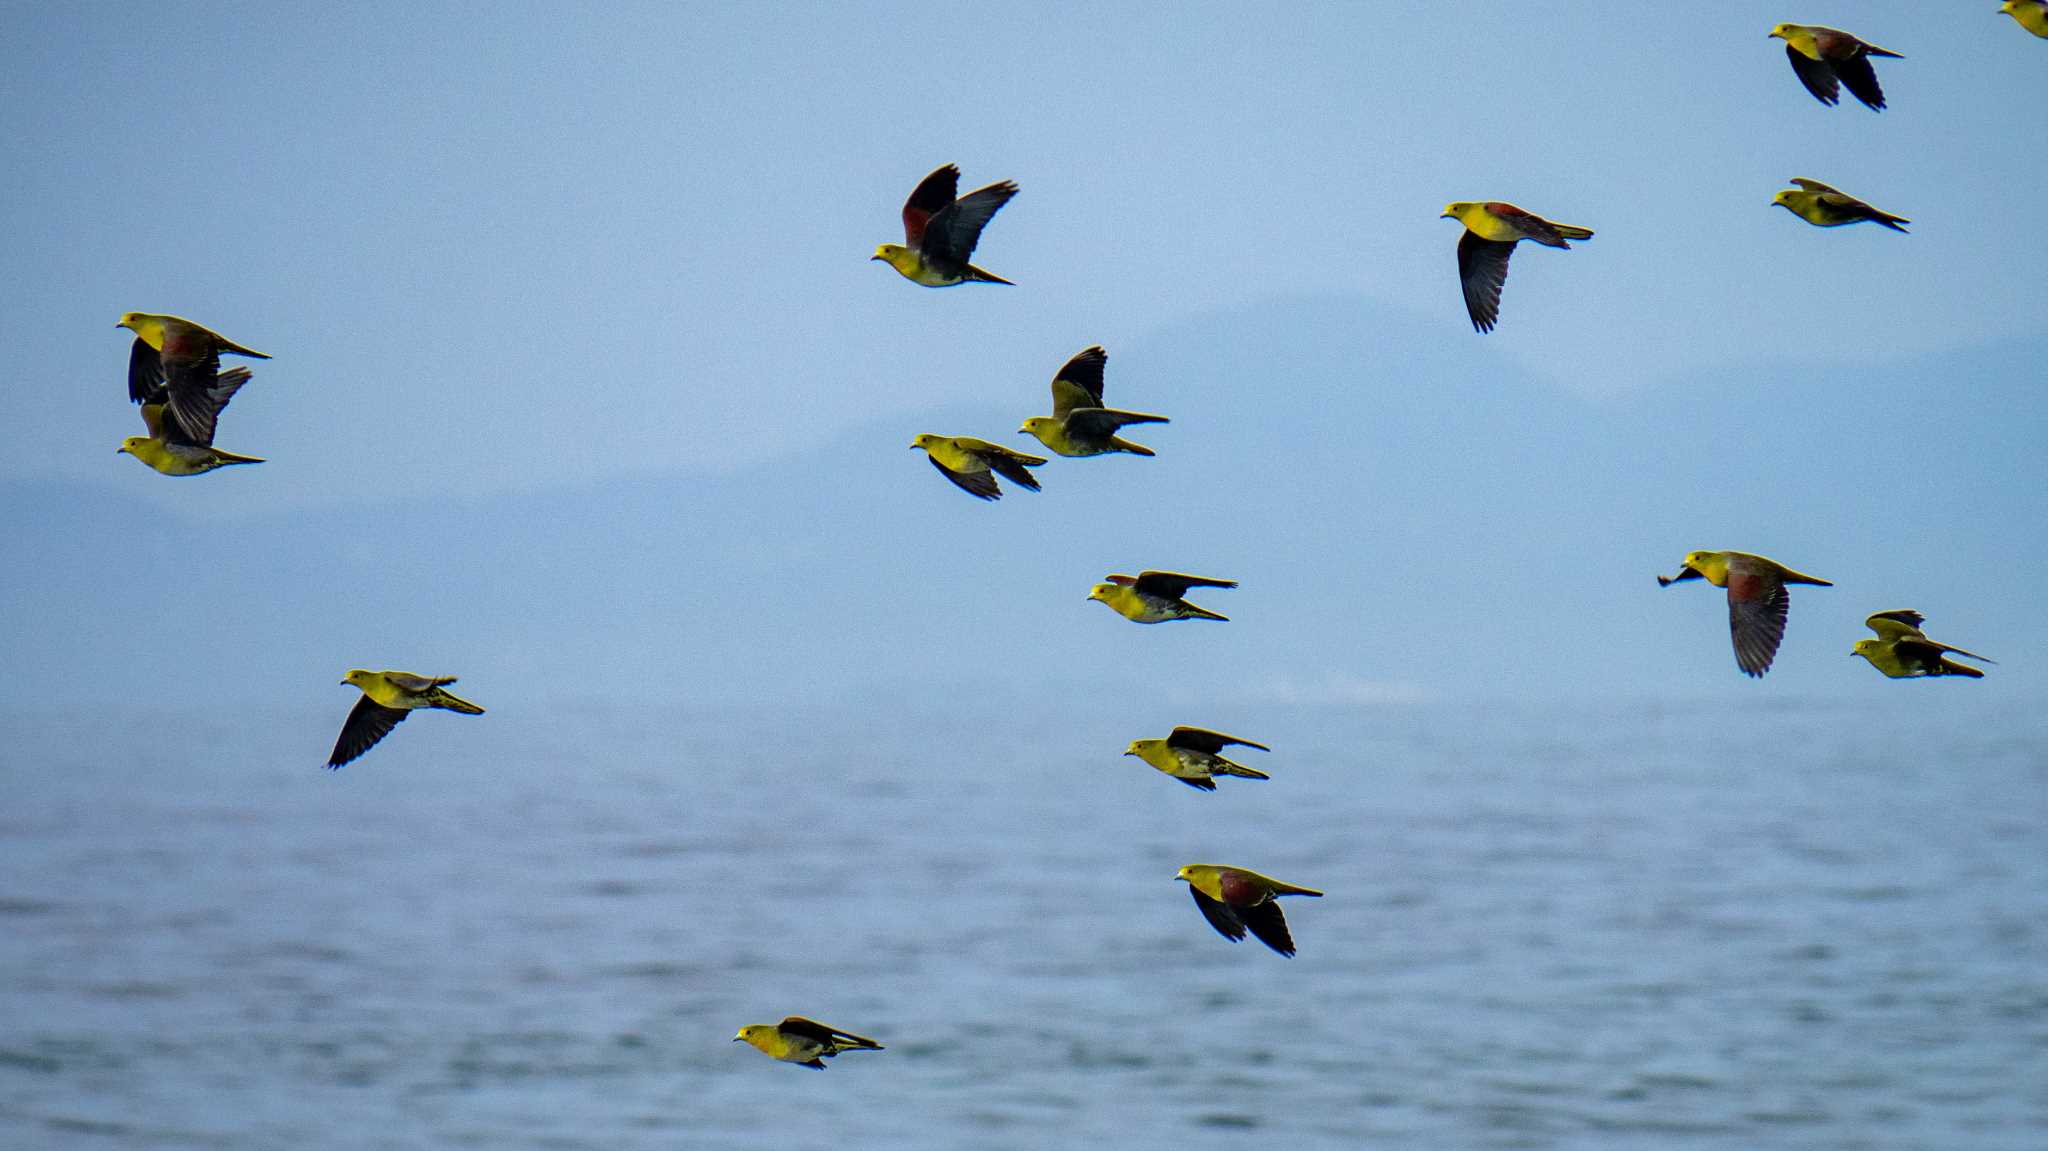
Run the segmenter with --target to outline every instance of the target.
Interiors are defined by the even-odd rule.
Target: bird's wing
[[[162,417],[163,407],[161,403],[145,403],[139,409],[145,424],[149,438],[162,439],[163,422]]]
[[[1100,346],[1091,346],[1071,358],[1055,375],[1052,386],[1055,417],[1064,417],[1071,409],[1102,407],[1103,379],[1107,352]]]
[[[1488,202],[1483,206],[1491,214],[1537,242],[1561,247],[1566,246],[1565,237],[1553,223],[1535,214],[1505,202]]]
[[[1214,792],[1218,788],[1213,780],[1205,777],[1193,777],[1169,774],[1169,777],[1196,789]]]
[[[983,229],[989,220],[1019,189],[1014,182],[1006,180],[971,192],[940,211],[930,220],[917,247],[926,262],[944,271],[955,271],[966,268]]]
[[[1500,298],[1516,242],[1488,240],[1468,230],[1461,237],[1458,247],[1459,274],[1469,317],[1476,331],[1483,332],[1492,331],[1497,321]]]
[[[1839,193],[1838,189],[1819,181],[1808,178],[1793,178],[1790,182],[1802,189],[1810,192],[1831,193]]]
[[[219,415],[232,397],[252,376],[247,368],[235,368],[221,373],[199,372],[188,374],[172,370],[166,391],[163,418],[163,437],[168,442],[204,447],[212,445]],[[218,369],[218,356],[210,356],[212,368]]]
[[[1172,730],[1167,739],[1168,746],[1216,754],[1224,747],[1234,745],[1246,746],[1265,751],[1271,751],[1265,745],[1217,732],[1186,726],[1178,726]]]
[[[1881,638],[1890,640],[1917,633],[1924,622],[1924,615],[1908,608],[1874,613],[1865,619],[1866,625]]]
[[[1230,906],[1207,896],[1190,884],[1189,890],[1201,912],[1215,930],[1231,941],[1241,941],[1246,933],[1246,927],[1237,914]]]
[[[410,673],[393,671],[385,673],[386,680],[400,689],[410,693],[419,693],[433,687],[449,685],[458,682],[458,677],[453,676],[437,677],[422,676]]]
[[[785,1034],[814,1040],[830,1048],[843,1044],[880,1050],[882,1046],[871,1039],[833,1028],[813,1020],[802,1017],[788,1016],[778,1024],[778,1030]]]
[[[998,445],[989,445],[994,450],[976,451],[976,456],[985,462],[992,471],[1029,490],[1036,491],[1041,490],[1040,482],[1028,471],[1027,465],[1039,465],[1047,462],[1044,458],[1027,455],[1009,450]]]
[[[1099,438],[1109,436],[1128,425],[1168,421],[1166,417],[1094,407],[1074,408],[1066,414],[1066,425],[1070,433],[1086,438]]]
[[[1260,903],[1234,909],[1238,917],[1254,936],[1274,951],[1284,956],[1293,956],[1296,950],[1278,902],[1268,899]]]
[[[165,375],[160,354],[145,341],[138,338],[133,342],[128,375],[129,394],[132,402],[140,404],[160,402],[160,393],[164,383]]]
[[[365,695],[355,705],[345,722],[326,766],[332,769],[337,769],[359,757],[378,743],[398,724],[404,721],[410,713],[406,710],[383,707]]]
[[[1823,104],[1833,106],[1839,102],[1839,84],[1837,80],[1835,67],[1826,62],[1812,59],[1788,45],[1786,53],[1798,78],[1810,93]]]
[[[951,482],[970,494],[985,500],[995,500],[1000,498],[1001,492],[995,476],[989,472],[957,472],[928,455],[929,462]]]
[[[1874,69],[1868,57],[1860,50],[1846,57],[1833,61],[1833,70],[1840,80],[1858,100],[1874,110],[1883,110],[1886,106],[1885,98]]]
[[[1783,638],[1789,605],[1789,595],[1783,582],[1773,576],[1751,573],[1739,573],[1731,567],[1728,577],[1728,601],[1732,639],[1739,666],[1750,677],[1760,677],[1768,670]]]
[[[1233,588],[1237,586],[1236,581],[1214,579],[1171,572],[1147,570],[1139,573],[1132,585],[1140,594],[1179,600],[1192,587]]]
[[[956,165],[947,164],[935,170],[920,182],[906,202],[902,213],[907,247],[915,249],[919,247],[929,221],[933,216],[953,203],[956,197],[959,171]]]

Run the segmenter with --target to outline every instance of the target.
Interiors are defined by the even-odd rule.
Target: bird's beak
[[[738,1042],[742,1041],[743,1037],[737,1035],[733,1038],[732,1042]]]
[[[1451,213],[1445,212],[1441,213],[1439,218],[1453,218]]]
[[[1132,750],[1127,749],[1125,752],[1121,753],[1124,756],[1131,756],[1136,754],[1136,752]]]
[[[871,255],[870,262],[879,261],[883,259],[882,255],[877,254],[875,255]]]

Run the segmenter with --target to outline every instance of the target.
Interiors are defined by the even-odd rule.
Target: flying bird
[[[932,465],[951,482],[971,495],[991,501],[1001,498],[1001,490],[996,478],[998,474],[1031,491],[1040,491],[1040,485],[1026,469],[1046,464],[1048,460],[973,437],[949,437],[926,433],[915,436],[910,448],[925,450]]]
[[[1569,240],[1588,240],[1595,234],[1591,229],[1552,222],[1506,202],[1454,202],[1446,205],[1441,217],[1458,220],[1466,227],[1458,245],[1458,267],[1464,297],[1475,332],[1490,332],[1498,320],[1500,298],[1515,245],[1524,238],[1553,248],[1569,249]]]
[[[1226,621],[1227,617],[1188,602],[1182,598],[1192,587],[1236,588],[1237,581],[1214,579],[1171,572],[1146,570],[1135,577],[1113,573],[1093,587],[1088,598],[1102,602],[1126,618],[1141,624],[1152,624],[1181,619],[1201,619]]]
[[[1117,452],[1153,457],[1154,451],[1143,445],[1120,438],[1117,433],[1126,425],[1169,422],[1166,417],[1107,408],[1103,402],[1103,375],[1107,353],[1101,346],[1092,346],[1076,354],[1059,370],[1052,383],[1053,415],[1028,418],[1018,431],[1033,435],[1048,449],[1064,457],[1085,457]]]
[[[170,386],[161,384],[140,409],[148,435],[125,437],[116,454],[129,454],[162,474],[174,476],[196,476],[224,466],[265,462],[260,458],[227,452],[211,446],[220,411],[251,376],[249,369],[240,367],[206,377],[203,386],[196,377],[185,377],[176,385],[186,412],[185,422],[173,421],[165,395]],[[200,430],[196,432],[187,429],[195,423]]]
[[[2004,0],[1998,11],[2009,15],[2024,29],[2037,37],[2048,38],[2048,0]]]
[[[1845,85],[1858,100],[1876,112],[1886,108],[1885,98],[1869,58],[1873,57],[1904,58],[1901,54],[1872,45],[1849,33],[1827,27],[1782,23],[1774,26],[1767,37],[1783,39],[1793,69],[1806,89],[1824,105],[1835,106],[1839,101],[1839,88]]]
[[[1323,892],[1288,884],[1246,869],[1206,864],[1192,864],[1180,868],[1175,879],[1189,883],[1194,901],[1208,922],[1227,939],[1240,942],[1248,931],[1280,955],[1292,957],[1296,950],[1276,898],[1293,895],[1321,897]]]
[[[1232,776],[1261,780],[1271,779],[1266,773],[1239,764],[1219,754],[1224,747],[1235,745],[1270,751],[1266,745],[1195,727],[1176,726],[1165,739],[1144,739],[1133,741],[1123,754],[1137,757],[1157,770],[1194,788],[1207,791],[1215,791],[1214,776]]]
[[[445,709],[466,715],[482,715],[484,709],[444,689],[457,681],[456,677],[426,677],[400,671],[351,669],[340,683],[357,687],[364,693],[350,712],[325,767],[337,769],[366,753],[414,710],[425,708]]]
[[[873,1040],[839,1030],[803,1017],[791,1016],[774,1025],[750,1025],[740,1029],[733,1041],[747,1043],[775,1059],[819,1070],[827,1069],[823,1060],[851,1050],[884,1050],[883,1046]]]
[[[1900,225],[1912,222],[1907,218],[1888,213],[1819,181],[1806,178],[1793,178],[1791,182],[1798,187],[1777,192],[1772,203],[1785,208],[1811,224],[1821,227],[1838,227],[1867,220],[1902,233],[1909,231]]]
[[[1961,648],[1929,639],[1921,629],[1925,619],[1921,613],[1908,609],[1875,612],[1864,621],[1877,637],[1859,640],[1853,646],[1851,654],[1861,656],[1888,678],[1908,678],[1947,676],[1984,677],[1982,671],[1945,658],[1951,654],[1986,663],[1996,662]]]
[[[262,360],[271,357],[238,344],[205,327],[176,316],[131,312],[124,314],[115,326],[131,330],[136,335],[131,347],[128,377],[130,401],[139,404],[164,404],[166,423],[177,427],[188,440],[211,442],[213,412],[206,411],[203,399],[215,385],[220,369],[219,358],[224,352]]]
[[[1748,677],[1761,677],[1769,669],[1784,635],[1789,603],[1787,584],[1833,585],[1828,581],[1799,573],[1765,557],[1734,551],[1695,551],[1687,554],[1680,571],[1674,577],[1657,576],[1660,587],[1702,577],[1714,586],[1726,588],[1733,645],[1739,667]]]
[[[905,244],[880,244],[871,259],[887,262],[905,278],[926,287],[945,287],[967,282],[1012,284],[968,262],[983,229],[996,212],[1018,192],[1018,185],[1006,179],[956,198],[960,169],[948,163],[925,177],[914,190],[903,208]]]

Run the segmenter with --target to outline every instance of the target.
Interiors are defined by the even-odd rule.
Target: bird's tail
[[[1788,569],[1782,569],[1782,582],[1789,584],[1804,584],[1820,586],[1833,586],[1831,582],[1820,578],[1807,575]]]
[[[270,355],[253,350],[234,343],[223,338],[220,342],[219,351],[231,353],[251,358],[264,359],[272,358]]]
[[[253,464],[267,462],[262,458],[236,454],[217,449],[212,449],[215,457],[223,466],[242,464]]]
[[[1273,892],[1275,896],[1286,895],[1297,895],[1313,897],[1322,897],[1324,893],[1318,890],[1297,886],[1276,881],[1272,881]]]
[[[1110,442],[1111,446],[1117,450],[1146,457],[1151,457],[1157,455],[1153,450],[1143,445],[1117,437],[1111,437]]]
[[[1593,230],[1583,227],[1564,224],[1554,224],[1555,229],[1560,235],[1569,240],[1586,240],[1592,238],[1595,234]]]
[[[467,715],[480,715],[485,713],[485,709],[461,698],[443,688],[435,687],[428,694],[428,706],[448,710]]]
[[[1211,774],[1232,776],[1252,779],[1267,780],[1271,778],[1267,773],[1227,760],[1220,760],[1210,768]]]
[[[1888,58],[1905,58],[1902,54],[1873,45],[1865,44],[1865,55]]]
[[[1871,219],[1883,226],[1904,233],[1909,231],[1900,225],[1911,223],[1910,219],[1885,212],[1876,209],[1872,209]]]
[[[990,273],[985,270],[970,264],[967,268],[966,280],[970,282],[980,282],[1014,286],[1013,282]]]
[[[1182,602],[1181,606],[1182,618],[1190,618],[1211,620],[1227,622],[1229,617],[1190,603]]]

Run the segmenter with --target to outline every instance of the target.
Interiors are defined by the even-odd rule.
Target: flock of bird
[[[119,448],[162,474],[183,477],[264,461],[213,446],[221,412],[253,375],[247,366],[221,370],[221,355],[270,359],[199,324],[171,315],[130,312],[116,324],[134,333],[128,374],[129,398],[140,407],[147,435],[127,437]],[[1008,179],[958,196],[959,169],[948,163],[922,179],[903,207],[904,242],[880,244],[872,255],[918,286],[1012,283],[970,262],[983,230],[1020,188]],[[1786,628],[1790,584],[1833,585],[1764,557],[1737,551],[1693,551],[1660,587],[1697,578],[1726,591],[1736,664],[1747,676],[1760,677],[1770,668]],[[1458,273],[1470,321],[1479,333],[1495,328],[1511,255],[1521,240],[1561,249],[1593,237],[1592,229],[1554,222],[1503,201],[1463,201],[1447,204],[1441,214],[1464,225],[1457,249]],[[1154,456],[1153,449],[1121,437],[1128,426],[1168,422],[1168,417],[1113,408],[1104,401],[1105,349],[1093,345],[1070,358],[1052,378],[1052,415],[1027,418],[1019,429],[1059,457],[1082,458],[1114,453]],[[1277,899],[1323,893],[1238,867],[1190,863],[1176,873],[1209,925],[1232,942],[1251,934],[1281,956],[1296,950]],[[341,682],[360,690],[325,765],[335,770],[366,753],[417,709],[436,709],[477,716],[485,710],[447,690],[456,678],[352,668]],[[1886,107],[1872,59],[1901,56],[1837,29],[1787,23],[1774,26],[1800,82],[1822,104],[1836,105],[1842,87],[1874,111]],[[1874,633],[1851,649],[1888,678],[1984,675],[1950,656],[1988,663],[1986,658],[1927,637],[1920,612],[1898,608],[1872,613],[1865,622]],[[1030,491],[1042,490],[1032,471],[1050,460],[986,440],[926,433],[911,442],[948,481],[983,501],[1002,497],[998,477]],[[1271,776],[1223,756],[1229,746],[1269,750],[1264,744],[1197,727],[1179,725],[1164,738],[1135,740],[1124,753],[1193,788],[1214,792],[1218,776],[1265,780]],[[1087,597],[1140,624],[1228,618],[1184,598],[1195,588],[1236,588],[1235,581],[1164,571],[1106,575]],[[792,1015],[779,1023],[746,1026],[734,1037],[776,1059],[816,1069],[843,1051],[883,1049],[877,1041]],[[1798,177],[1772,200],[1813,225],[1832,228],[1867,220],[1900,232],[1909,221],[1815,180]],[[2048,0],[2005,0],[2000,9],[2032,34],[2048,39]]]

